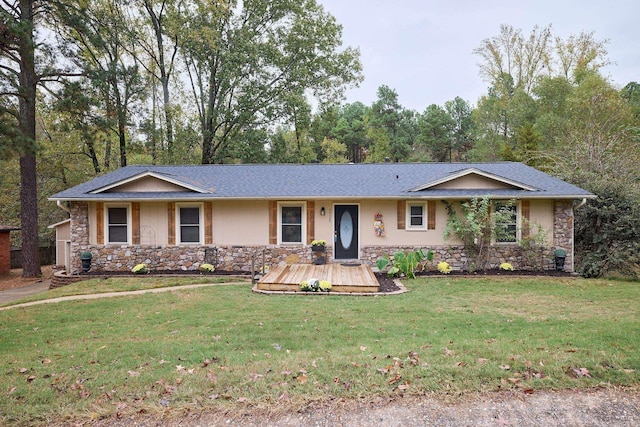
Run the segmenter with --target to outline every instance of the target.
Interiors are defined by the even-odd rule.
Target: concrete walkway
[[[132,291],[112,292],[95,294],[77,295],[54,298],[30,302],[3,307],[0,307],[0,311],[16,308],[67,301],[85,300],[144,294],[147,293],[157,293],[205,287],[227,285],[250,284],[250,282],[230,282],[228,283],[221,283],[199,284],[147,289]],[[32,295],[46,291],[49,287],[48,283],[43,282],[0,292],[0,304],[5,304]]]
[[[50,280],[43,280],[43,281],[2,291],[0,291],[0,305],[2,305],[33,295],[45,292],[49,289],[50,284]]]

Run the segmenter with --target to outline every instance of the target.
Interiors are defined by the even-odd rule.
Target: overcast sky
[[[488,84],[479,77],[477,64],[480,58],[471,53],[483,40],[498,35],[501,23],[521,29],[526,37],[535,25],[542,27],[552,24],[552,33],[563,38],[585,31],[594,31],[596,40],[609,39],[607,47],[609,58],[614,64],[603,69],[602,73],[620,88],[632,81],[640,82],[640,0],[478,0],[316,0],[343,25],[343,40],[346,45],[360,48],[365,79],[359,88],[347,91],[347,102],[362,101],[366,106],[375,101],[377,88],[384,84],[397,91],[401,106],[423,112],[429,104],[442,105],[458,96],[475,105],[479,97],[486,93]]]

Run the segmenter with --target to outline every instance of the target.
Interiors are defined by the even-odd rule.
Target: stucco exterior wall
[[[213,240],[216,245],[269,245],[269,226],[268,201],[216,201],[213,205]]]

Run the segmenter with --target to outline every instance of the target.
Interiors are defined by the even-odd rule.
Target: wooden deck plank
[[[300,282],[312,278],[329,281],[332,285],[334,290],[342,292],[376,292],[379,287],[377,280],[370,267],[366,265],[350,266],[344,266],[340,264],[326,264],[322,265],[304,264],[292,264],[294,265],[276,266],[258,281],[258,288],[266,290],[281,290],[298,291]]]

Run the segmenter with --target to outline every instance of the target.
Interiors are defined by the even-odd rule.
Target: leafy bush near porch
[[[376,261],[376,265],[379,270],[382,271],[389,265],[388,275],[391,277],[401,274],[409,278],[415,278],[415,272],[424,270],[423,260],[431,261],[434,255],[433,251],[429,250],[425,253],[422,249],[416,249],[418,250],[405,252],[403,251],[396,251],[391,259],[387,256],[381,257]]]

